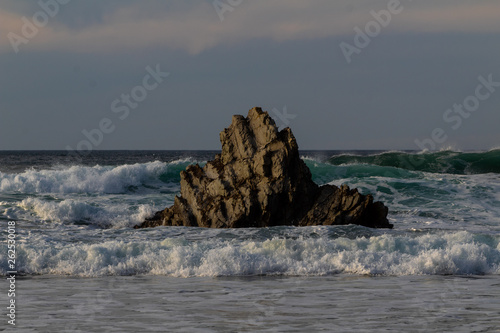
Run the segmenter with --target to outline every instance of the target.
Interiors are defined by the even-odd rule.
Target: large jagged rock
[[[345,184],[339,188],[333,185],[325,185],[320,187],[312,181],[310,170],[300,158],[296,141],[289,127],[279,131],[272,118],[259,108],[252,108],[246,118],[240,115],[233,116],[231,126],[220,133],[222,152],[202,168],[197,164],[188,166],[181,174],[181,196],[175,196],[174,205],[159,212],[135,228],[162,226],[190,226],[220,228],[253,227],[265,227],[285,225],[303,226],[314,225],[333,225],[356,224],[371,227],[392,228],[386,217],[388,210],[381,202],[373,202],[372,195],[361,195],[356,189],[350,190]]]

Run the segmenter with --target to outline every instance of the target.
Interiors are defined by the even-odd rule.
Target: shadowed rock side
[[[320,187],[312,181],[310,170],[300,158],[296,141],[289,127],[279,131],[272,118],[259,108],[252,108],[246,118],[240,115],[233,116],[231,125],[219,134],[223,152],[218,154],[202,168],[198,165],[191,165],[181,172],[181,196],[175,196],[174,205],[159,212],[134,228],[140,228],[160,226],[190,226],[215,228],[266,227],[284,225],[304,226],[313,225],[333,225],[356,224],[370,227],[393,228],[387,219],[388,209],[380,202],[373,202],[372,195],[360,195],[356,189],[350,190],[345,184],[339,188],[333,185],[325,185]]]

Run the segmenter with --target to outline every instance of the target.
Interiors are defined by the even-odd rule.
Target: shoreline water
[[[267,276],[204,278],[176,278],[160,276],[142,276],[86,278],[55,276],[36,276],[21,278],[19,282],[19,329],[34,330],[135,332],[143,330],[152,331],[191,332],[298,332],[323,330],[341,332],[353,331],[360,332],[404,331],[409,332],[500,332],[500,276],[411,276],[373,277],[341,274],[333,276],[313,277],[271,277]]]

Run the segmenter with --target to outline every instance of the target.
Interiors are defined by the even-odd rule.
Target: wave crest
[[[336,166],[358,164],[364,164],[385,167],[391,167],[403,169],[411,171],[421,171],[434,173],[467,174],[500,173],[500,149],[496,149],[485,152],[457,152],[448,150],[436,152],[408,153],[404,152],[386,152],[378,154],[364,156],[348,154],[344,154],[331,157],[328,162]]]
[[[113,240],[96,244],[71,244],[54,247],[46,241],[19,245],[19,271],[28,274],[65,274],[81,276],[124,275],[146,274],[181,277],[259,275],[325,275],[342,273],[367,275],[429,275],[500,274],[500,249],[498,237],[474,235],[464,231],[447,234],[427,234],[414,237],[383,234],[379,236],[351,238],[340,237],[332,239],[324,236],[317,238],[305,237],[293,238],[273,237],[265,240],[214,238],[194,241],[181,237],[168,238],[159,240]]]
[[[0,173],[0,192],[12,192],[17,191],[25,193],[121,193],[133,191],[139,186],[156,183],[160,181],[164,183],[174,183],[179,181],[179,172],[192,162],[185,160],[168,163],[157,161],[137,164],[114,166],[74,166],[53,170],[28,170],[19,174]]]

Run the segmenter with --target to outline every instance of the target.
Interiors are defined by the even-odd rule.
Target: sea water
[[[173,332],[303,332],[314,331],[337,332],[500,332],[500,149],[482,152],[461,152],[445,151],[433,153],[366,151],[301,151],[302,158],[311,170],[314,181],[319,184],[347,184],[384,202],[389,208],[389,219],[394,229],[372,229],[354,225],[342,226],[286,227],[235,229],[215,229],[164,227],[137,230],[132,227],[157,211],[169,206],[180,191],[180,171],[192,163],[204,164],[215,156],[216,151],[103,151],[76,158],[64,152],[0,152],[0,222],[4,230],[0,255],[0,275],[8,273],[7,222],[14,221],[16,225],[16,330],[28,332],[166,331]],[[6,310],[8,285],[6,283],[0,301]],[[0,327],[11,329],[6,314]]]

